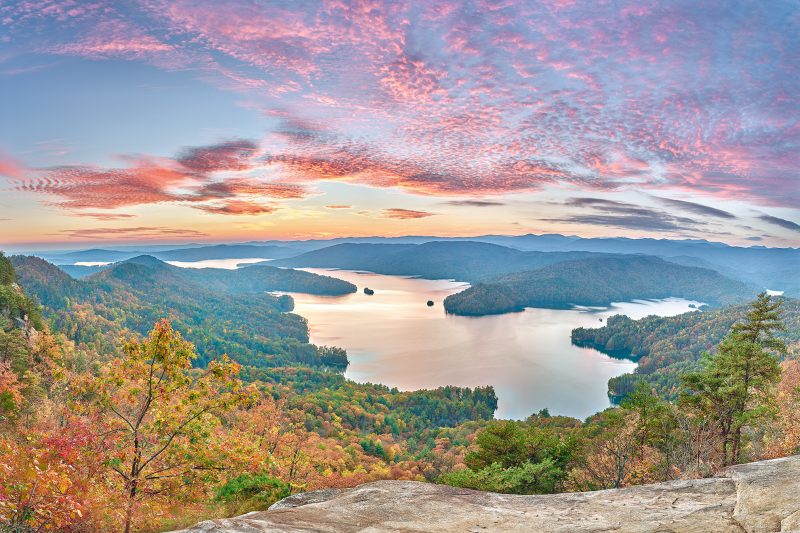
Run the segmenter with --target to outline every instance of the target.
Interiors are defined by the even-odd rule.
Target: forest
[[[603,306],[611,303],[640,298],[664,298],[672,296],[698,300],[713,305],[729,304],[743,301],[757,292],[745,283],[727,278],[715,271],[703,268],[683,266],[650,256],[629,255],[586,258],[561,262],[534,270],[505,275],[483,283],[479,283],[461,292],[447,297],[443,303],[448,313],[476,316],[521,311],[526,307],[565,309],[578,305],[587,306]]]
[[[538,494],[619,487],[664,480],[707,476],[724,465],[797,452],[800,445],[800,364],[797,360],[797,301],[760,295],[755,301],[734,308],[735,318],[718,321],[709,352],[681,379],[673,402],[641,382],[620,404],[582,421],[541,411],[521,421],[493,420],[498,400],[492,387],[453,387],[407,392],[376,384],[356,384],[341,375],[348,357],[343,349],[310,345],[305,320],[291,313],[288,301],[265,294],[237,294],[196,284],[165,270],[137,263],[122,264],[87,280],[75,280],[41,258],[0,257],[0,531],[167,531],[211,517],[230,516],[262,508],[291,493],[327,487],[345,487],[379,479],[411,479],[514,494]],[[752,378],[742,379],[743,367],[757,369]]]
[[[618,401],[634,390],[638,382],[644,381],[664,398],[675,399],[678,393],[681,373],[698,368],[703,352],[714,352],[732,326],[744,318],[748,309],[748,304],[738,304],[720,308],[686,313],[671,317],[650,316],[636,321],[622,315],[611,316],[601,328],[577,328],[572,331],[573,344],[597,349],[611,356],[630,359],[639,362],[634,374],[627,374],[609,379],[609,395]],[[784,329],[776,332],[776,337],[790,343],[800,341],[800,300],[793,298],[781,298]]]

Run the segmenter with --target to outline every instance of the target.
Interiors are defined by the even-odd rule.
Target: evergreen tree
[[[5,257],[2,251],[0,251],[0,285],[10,285],[16,281],[16,277],[14,269],[9,259]]]
[[[706,418],[710,418],[716,426],[720,443],[723,466],[739,463],[742,459],[743,428],[754,425],[771,415],[775,384],[780,380],[780,367],[776,353],[785,353],[786,345],[774,336],[774,332],[782,328],[780,317],[781,300],[774,301],[767,293],[761,293],[753,304],[743,323],[736,324],[722,342],[716,354],[712,356],[704,353],[703,370],[684,376],[681,403]]]

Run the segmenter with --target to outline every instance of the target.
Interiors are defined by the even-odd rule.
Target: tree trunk
[[[131,467],[128,495],[128,501],[126,506],[125,525],[124,533],[130,533],[131,529],[135,500],[137,493],[140,468],[141,451],[139,445],[138,435],[135,434],[134,439],[134,455]]]
[[[131,529],[132,521],[133,511],[137,489],[137,480],[133,479],[131,482],[126,510],[125,521],[125,526],[124,533],[130,533]]]

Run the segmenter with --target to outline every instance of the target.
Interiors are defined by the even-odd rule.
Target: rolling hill
[[[484,283],[480,283],[445,299],[444,303],[447,313],[475,316],[520,311],[526,307],[569,308],[575,305],[601,306],[617,301],[646,298],[681,297],[695,299],[714,305],[743,301],[755,293],[754,289],[742,282],[729,279],[712,270],[675,264],[656,257],[636,255],[620,255],[616,256],[594,257],[563,262],[538,269],[506,275]]]
[[[19,283],[27,293],[36,297],[44,307],[44,315],[79,346],[107,355],[117,353],[119,341],[132,333],[145,334],[160,318],[169,317],[177,329],[196,345],[201,355],[199,365],[226,353],[243,364],[259,367],[270,367],[291,364],[305,364],[341,367],[347,365],[346,356],[342,350],[321,350],[308,343],[307,320],[290,312],[294,303],[289,296],[274,297],[263,291],[289,287],[294,283],[313,281],[321,293],[354,291],[355,287],[346,282],[302,272],[260,266],[249,275],[254,279],[246,289],[232,289],[236,279],[222,277],[235,271],[205,273],[170,266],[150,256],[139,256],[80,280],[75,280],[56,266],[36,257],[11,256]]]
[[[704,311],[696,311],[670,317],[649,316],[636,321],[622,315],[611,316],[602,328],[577,328],[572,331],[572,341],[575,345],[594,348],[612,356],[631,359],[639,363],[633,374],[626,374],[609,380],[609,396],[618,400],[633,391],[638,381],[645,380],[652,388],[668,398],[675,398],[681,373],[695,368],[703,352],[713,352],[734,324],[744,318],[750,307],[746,304],[737,304]],[[800,342],[800,300],[792,298],[783,298],[782,317],[785,329],[776,334],[789,344]]]

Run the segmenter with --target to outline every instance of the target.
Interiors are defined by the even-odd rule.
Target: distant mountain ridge
[[[454,279],[473,283],[503,274],[528,270],[567,260],[602,255],[590,252],[526,252],[507,247],[489,243],[469,241],[434,241],[420,244],[394,244],[344,243],[312,251],[290,258],[269,262],[274,266],[332,268],[354,270],[362,270],[389,275],[415,276],[430,279]]]
[[[653,256],[635,255],[618,255],[614,256],[593,257],[561,262],[534,270],[506,275],[484,283],[477,284],[444,300],[445,309],[449,313],[475,316],[520,311],[526,307],[569,308],[575,305],[604,306],[613,302],[642,298],[680,297],[699,300],[714,305],[718,305],[743,301],[755,294],[755,289],[742,282],[729,279],[712,270],[675,264]]]
[[[348,237],[297,241],[267,240],[228,245],[203,245],[177,246],[173,249],[164,249],[164,245],[147,247],[153,256],[168,260],[193,261],[207,259],[258,257],[282,260],[275,266],[313,266],[377,271],[381,268],[382,273],[408,275],[429,275],[428,271],[422,273],[386,264],[388,254],[373,248],[376,258],[331,261],[328,254],[327,264],[322,264],[321,255],[304,256],[310,252],[332,249],[338,254],[342,254],[341,245],[370,245],[411,246],[433,243],[486,243],[523,252],[552,252],[577,254],[571,258],[586,257],[589,253],[654,255],[676,263],[713,269],[728,277],[751,283],[760,288],[784,291],[789,296],[800,296],[800,248],[736,247],[717,242],[687,239],[681,240],[615,237],[609,238],[586,238],[553,234],[536,235],[529,234],[520,236],[490,235],[467,237],[406,236],[402,237]],[[143,253],[124,246],[125,251],[95,249],[76,252],[35,254],[58,264],[105,261],[117,262]],[[484,259],[473,267],[472,271],[465,267],[460,269],[444,269],[441,264],[429,267],[430,275],[442,278],[457,278],[474,281],[513,271],[511,266],[504,269],[491,266],[492,260]],[[75,276],[85,276],[100,269],[90,267],[75,267],[67,269]],[[537,267],[549,262],[543,259],[536,262],[513,267],[520,271]],[[478,266],[486,269],[485,273],[478,272]],[[509,252],[494,250],[507,256]],[[426,258],[430,264],[436,258]]]
[[[58,264],[84,262],[118,262],[133,258],[140,255],[148,255],[166,261],[196,261],[218,259],[273,258],[281,258],[296,255],[296,251],[286,247],[274,245],[221,244],[208,246],[186,247],[160,251],[142,251],[134,250],[124,251],[104,249],[93,249],[57,254],[41,254],[42,257]]]

